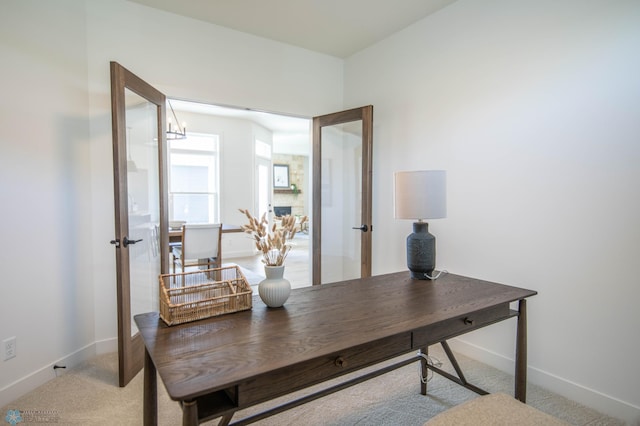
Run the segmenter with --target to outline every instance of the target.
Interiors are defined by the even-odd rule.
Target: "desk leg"
[[[144,379],[143,402],[143,421],[145,426],[157,426],[157,382],[156,369],[147,350],[145,348],[144,369]]]
[[[230,414],[224,415],[219,421],[218,426],[228,426],[234,414],[232,413]]]
[[[198,416],[197,401],[193,400],[194,401],[184,401],[182,405],[183,413],[183,426],[197,426],[199,422]]]
[[[427,395],[427,382],[426,378],[428,374],[427,362],[428,352],[429,351],[428,346],[420,349],[420,350],[424,357],[420,357],[421,375],[420,382],[421,391],[420,389],[422,395]]]
[[[516,354],[515,377],[515,398],[524,403],[526,402],[527,365],[527,316],[526,299],[519,300],[519,313],[517,323]]]

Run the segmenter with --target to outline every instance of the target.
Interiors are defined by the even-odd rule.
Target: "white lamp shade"
[[[409,171],[395,172],[394,177],[394,217],[397,219],[412,219],[416,220],[446,218],[446,171],[438,170],[429,170],[427,171]]]

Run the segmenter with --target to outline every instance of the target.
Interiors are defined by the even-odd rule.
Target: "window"
[[[169,210],[169,220],[182,220],[192,223],[220,223],[219,194],[219,135],[195,134],[189,133],[187,139],[179,140],[171,140],[169,147]]]
[[[259,157],[267,159],[271,159],[272,153],[271,145],[258,139],[255,139],[255,152],[257,157]]]

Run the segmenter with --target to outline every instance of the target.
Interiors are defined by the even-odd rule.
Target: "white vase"
[[[259,295],[263,302],[269,307],[274,308],[281,307],[289,297],[291,290],[291,286],[289,281],[283,277],[284,269],[284,265],[280,266],[264,266],[266,278],[259,283],[258,288]]]

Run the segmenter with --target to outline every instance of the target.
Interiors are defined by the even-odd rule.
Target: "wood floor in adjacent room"
[[[292,288],[306,287],[311,285],[311,264],[309,244],[310,239],[309,235],[298,233],[291,242],[292,248],[285,261],[285,267],[284,278],[290,281]],[[257,285],[259,281],[265,277],[264,270],[264,265],[261,261],[262,257],[261,255],[246,257],[237,257],[223,258],[223,264],[236,264],[240,266],[245,274],[247,279],[252,286]]]

